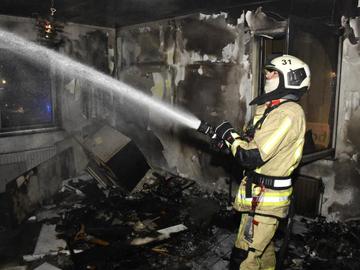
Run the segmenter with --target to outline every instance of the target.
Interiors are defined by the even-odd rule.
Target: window
[[[51,88],[50,69],[44,65],[38,65],[27,59],[23,58],[10,50],[1,48],[0,51],[0,134],[15,133],[19,131],[26,131],[54,126],[55,122],[54,116],[53,99]]]
[[[311,85],[310,89],[302,98],[300,102],[305,112],[307,124],[306,140],[305,141],[303,162],[307,162],[325,157],[330,156],[334,153],[334,139],[336,131],[335,122],[336,104],[336,97],[338,52],[339,40],[335,30],[325,25],[305,19],[291,17],[289,20],[288,33],[271,39],[261,38],[261,67],[270,54],[278,54],[287,53],[298,57],[304,61],[309,65],[311,72]]]

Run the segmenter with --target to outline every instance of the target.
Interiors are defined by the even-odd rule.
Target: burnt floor
[[[138,192],[127,193],[120,189],[108,189],[100,188],[94,179],[87,177],[79,177],[65,182],[61,191],[46,205],[40,209],[19,228],[1,234],[0,249],[0,269],[8,269],[14,265],[28,267],[22,269],[42,269],[44,262],[61,269],[226,269],[235,236],[234,232],[238,222],[237,217],[228,207],[229,199],[226,193],[204,191],[193,181],[178,177],[162,175],[155,173],[138,188]]]
[[[227,269],[231,250],[240,218],[230,209],[228,194],[219,192],[209,192],[201,188],[193,181],[178,177],[153,173],[130,194],[120,189],[108,189],[100,188],[95,180],[87,176],[74,178],[65,182],[61,191],[22,225],[15,229],[0,232],[0,269],[64,269],[106,269],[209,269],[213,270]],[[279,255],[283,250],[287,251],[282,269],[359,269],[360,222],[355,220],[344,223],[330,223],[321,218],[311,220],[296,215],[289,244],[287,249],[282,249],[284,242],[284,221],[276,237],[276,244]]]

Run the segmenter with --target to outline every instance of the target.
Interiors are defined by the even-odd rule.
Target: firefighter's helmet
[[[290,55],[284,55],[274,58],[265,65],[264,70],[269,72],[273,71],[277,71],[279,76],[274,80],[266,81],[264,88],[264,93],[253,100],[250,104],[262,104],[268,101],[281,98],[285,98],[290,99],[297,100],[309,89],[310,85],[310,70],[307,64],[298,58]]]

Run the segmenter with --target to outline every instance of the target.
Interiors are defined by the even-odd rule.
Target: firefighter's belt
[[[292,186],[292,181],[290,177],[289,176],[285,177],[280,177],[268,176],[256,173],[253,171],[249,171],[245,174],[247,175],[246,190],[246,198],[251,198],[252,196],[252,184],[265,186],[263,187],[268,188],[276,190],[281,190],[289,188]]]

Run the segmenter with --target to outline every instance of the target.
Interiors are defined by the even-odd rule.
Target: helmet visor
[[[307,77],[306,72],[304,68],[300,68],[295,70],[291,70],[287,73],[287,77],[289,85],[294,86],[300,86],[304,79]]]

